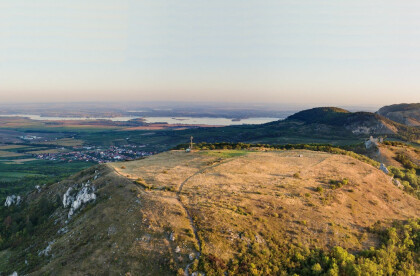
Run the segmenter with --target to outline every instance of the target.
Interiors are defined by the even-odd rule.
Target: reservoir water
[[[249,118],[237,120],[233,120],[229,118],[198,117],[148,117],[132,116],[110,117],[55,117],[43,116],[32,114],[7,114],[5,115],[0,115],[0,117],[25,117],[29,118],[33,120],[49,120],[53,121],[68,120],[100,120],[123,121],[128,121],[133,119],[144,118],[147,123],[159,123],[165,122],[169,124],[187,124],[210,125],[224,125],[222,126],[231,125],[254,124],[262,124],[282,119],[284,118],[257,117]]]

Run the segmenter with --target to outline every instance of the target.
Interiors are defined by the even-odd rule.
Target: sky
[[[347,105],[370,104],[378,105],[406,102],[420,102],[420,1],[358,0],[347,1],[279,0],[272,1],[256,0],[187,0],[179,1],[145,0],[141,1],[121,0],[0,0],[0,102],[115,101],[148,101],[251,102],[316,105]]]

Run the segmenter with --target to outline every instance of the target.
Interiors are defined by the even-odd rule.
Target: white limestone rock
[[[393,181],[394,185],[395,185],[399,188],[403,188],[404,187],[398,179],[393,179]]]
[[[72,187],[69,187],[65,194],[63,196],[63,207],[65,208],[69,207],[72,203],[73,199],[73,197],[71,196],[73,189]]]
[[[54,245],[55,240],[54,240],[50,242],[49,242],[47,247],[43,250],[42,250],[37,254],[40,256],[46,256],[46,257],[50,255],[52,247],[53,243]]]
[[[257,234],[256,236],[255,234],[255,241],[260,244],[263,243],[265,243],[265,241],[261,236]]]
[[[96,200],[96,194],[93,192],[95,191],[94,187],[92,187],[87,183],[85,184],[84,184],[83,188],[78,191],[77,191],[71,187],[69,187],[69,188],[63,196],[63,204],[64,208],[66,208],[70,207],[69,213],[68,214],[68,218],[72,218],[71,217],[75,212],[77,210],[87,203]]]
[[[381,163],[380,166],[380,170],[381,170],[386,174],[390,173],[389,172],[389,171],[383,163]]]
[[[9,207],[13,205],[18,205],[22,202],[22,198],[20,196],[12,195],[11,196],[7,196],[5,202],[4,206]]]
[[[13,195],[11,196],[7,196],[4,206],[9,207],[13,204],[14,204],[14,198],[15,196]]]
[[[116,234],[117,232],[117,230],[115,226],[113,225],[111,225],[108,229],[108,236],[111,236]]]
[[[64,227],[58,230],[57,233],[58,234],[64,234],[68,232],[69,231],[67,227],[68,226]]]

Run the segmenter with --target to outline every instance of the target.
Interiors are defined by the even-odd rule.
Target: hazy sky
[[[37,101],[125,100],[240,101],[302,103],[318,105],[383,104],[406,102],[420,102],[420,1],[355,0],[349,1],[302,1],[190,0],[179,1],[79,0],[0,0],[0,102]]]

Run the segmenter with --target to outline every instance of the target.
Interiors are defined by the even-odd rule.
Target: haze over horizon
[[[148,101],[247,102],[297,104],[309,106],[323,105],[383,105],[405,102],[419,102],[420,44],[420,3],[395,1],[350,1],[346,3],[334,1],[229,1],[185,1],[176,4],[171,1],[92,0],[88,2],[79,0],[66,1],[39,0],[35,2],[17,0],[0,3],[0,103],[30,102],[103,101]]]

